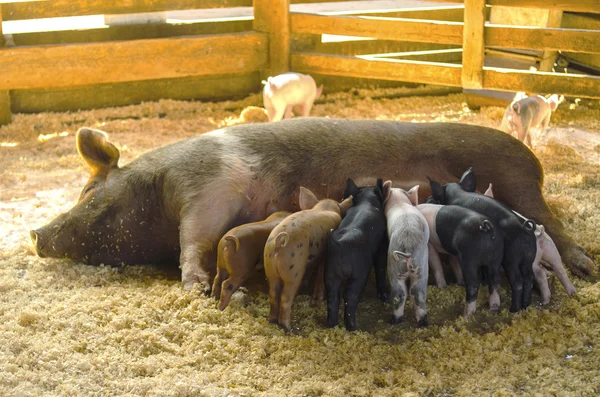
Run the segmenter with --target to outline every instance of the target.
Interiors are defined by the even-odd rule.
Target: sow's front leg
[[[204,195],[199,198],[188,200],[191,204],[182,210],[180,230],[180,243],[181,247],[180,264],[182,272],[182,282],[184,290],[192,290],[197,283],[202,292],[209,293],[216,273],[216,266],[217,246],[220,239],[230,228],[235,226],[239,214],[244,205],[249,205],[244,200],[227,188],[227,184],[222,183],[219,187],[213,186],[203,190]],[[214,197],[228,197],[228,200],[219,200]]]

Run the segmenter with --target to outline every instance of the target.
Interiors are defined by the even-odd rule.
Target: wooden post
[[[484,34],[485,20],[486,14],[485,12],[486,0],[464,0],[464,18],[463,41],[462,76],[462,84],[463,88],[472,89],[481,89],[483,85],[483,73],[485,42]]]
[[[269,46],[268,69],[263,72],[262,78],[288,72],[290,68],[290,0],[254,0],[253,4],[254,10],[254,21],[253,26],[254,30],[267,33],[269,38]]]
[[[555,62],[558,55],[558,51],[554,50],[547,50],[543,52],[543,57],[540,63],[539,70],[541,71],[548,72],[552,71]],[[562,10],[550,9],[548,17],[547,27],[554,28],[560,28],[561,26],[563,12]]]
[[[7,90],[0,90],[0,125],[10,124],[12,118],[11,111],[10,92]],[[2,6],[0,3],[0,52],[5,44],[2,28]]]

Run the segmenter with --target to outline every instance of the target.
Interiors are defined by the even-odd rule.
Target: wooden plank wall
[[[340,78],[434,84],[457,87],[556,93],[584,97],[600,97],[600,78],[580,75],[521,71],[482,66],[486,47],[541,50],[553,57],[559,50],[575,54],[600,54],[600,29],[563,29],[557,21],[542,28],[485,24],[490,5],[513,6],[552,9],[556,17],[564,11],[599,13],[597,0],[450,0],[465,4],[461,6],[441,6],[439,12],[428,10],[395,10],[324,15],[290,12],[290,3],[310,3],[318,0],[47,0],[39,2],[0,3],[0,20],[11,21],[24,19],[105,14],[124,14],[218,7],[253,6],[255,17],[231,21],[209,21],[178,25],[166,24],[129,25],[79,31],[46,32],[13,34],[10,48],[0,48],[0,123],[10,120],[11,103],[13,111],[62,110],[127,104],[164,97],[187,99],[208,95],[213,99],[246,94],[260,90],[260,78],[290,70]],[[321,43],[321,34],[363,37],[375,40],[340,43]],[[437,57],[429,49],[449,50]]]
[[[552,93],[583,97],[600,97],[600,78],[581,75],[522,71],[484,66],[485,47],[514,48],[600,54],[600,30],[547,28],[493,25],[485,25],[487,4],[534,7],[598,13],[598,0],[541,0],[537,1],[495,0],[464,0],[465,9],[464,22],[365,16],[333,16],[295,13],[291,14],[291,33],[313,34],[322,33],[363,37],[385,40],[401,40],[463,46],[462,65],[410,60],[400,58],[392,59],[384,55],[367,57],[361,55],[338,57],[328,55],[293,52],[291,56],[292,71],[359,78],[366,77],[420,83],[426,82],[467,88]]]

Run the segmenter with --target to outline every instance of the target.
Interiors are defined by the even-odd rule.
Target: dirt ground
[[[572,278],[579,293],[568,299],[558,281],[552,283],[552,304],[544,309],[537,306],[516,315],[508,313],[508,295],[502,290],[502,312],[493,315],[486,310],[487,290],[481,289],[476,317],[467,323],[460,318],[465,290],[454,284],[443,290],[429,286],[428,305],[431,326],[416,330],[412,307],[407,308],[407,322],[396,327],[388,324],[391,308],[374,299],[371,286],[359,309],[358,332],[324,328],[325,306],[304,295],[297,298],[294,308],[292,336],[267,323],[268,305],[263,274],[223,312],[216,310],[214,301],[195,292],[182,292],[177,266],[92,267],[65,260],[36,258],[29,249],[28,230],[42,225],[73,205],[89,174],[76,152],[74,133],[82,125],[105,130],[121,150],[121,165],[156,147],[227,125],[266,118],[260,109],[261,97],[255,94],[243,100],[214,103],[163,101],[120,108],[53,114],[15,115],[13,124],[0,128],[0,396],[104,395],[153,396],[259,396],[263,395],[326,396],[470,396],[475,395],[598,396],[600,387],[600,283]],[[535,150],[546,171],[545,196],[573,236],[592,254],[597,264],[600,258],[600,101],[562,103]],[[420,122],[442,121],[461,122],[498,127],[504,110],[492,107],[470,112],[463,96],[393,98],[403,90],[361,90],[329,95],[313,108],[313,116],[387,119]]]

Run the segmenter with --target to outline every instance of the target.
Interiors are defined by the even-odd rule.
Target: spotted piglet
[[[403,320],[405,304],[408,292],[407,281],[410,286],[410,293],[415,307],[417,323],[419,327],[428,325],[428,319],[426,309],[426,302],[428,278],[428,254],[429,228],[426,220],[422,213],[415,207],[418,203],[418,184],[407,192],[398,188],[391,188],[392,181],[386,181],[384,185],[385,211],[389,241],[387,273],[391,289],[390,298],[393,305],[393,312],[392,323],[397,324]]]
[[[217,271],[212,290],[212,295],[219,300],[218,308],[223,311],[228,305],[232,295],[254,273],[255,269],[263,267],[263,252],[265,244],[271,231],[285,218],[292,212],[281,211],[270,215],[266,220],[241,225],[232,229],[223,236],[219,242],[217,252]]]
[[[427,220],[430,229],[429,248],[429,262],[441,265],[438,253],[442,253],[457,256],[464,278],[466,289],[466,302],[463,316],[470,319],[476,309],[476,302],[480,281],[478,273],[480,269],[488,275],[490,296],[489,301],[491,310],[498,310],[500,302],[499,289],[500,269],[503,257],[503,238],[490,219],[474,211],[455,205],[419,204],[418,208]]]
[[[327,245],[331,232],[338,227],[346,211],[352,204],[352,195],[339,203],[331,199],[318,200],[310,190],[300,187],[299,205],[302,210],[291,215],[274,228],[270,234],[264,249],[264,262],[265,270],[269,283],[270,312],[269,321],[277,323],[286,330],[291,330],[291,308],[295,297],[301,284],[305,272],[319,266],[321,278],[315,285],[315,296],[322,292],[323,286],[322,273],[324,256],[327,251]]]

